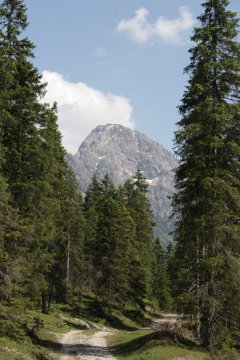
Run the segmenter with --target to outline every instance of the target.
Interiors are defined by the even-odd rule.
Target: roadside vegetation
[[[182,356],[191,356],[197,359],[205,359],[209,358],[208,353],[199,347],[195,346],[187,346],[181,343],[175,338],[175,334],[173,334],[148,330],[139,330],[132,332],[121,332],[110,338],[110,343],[113,344],[114,354],[119,360],[127,359],[132,360],[152,360],[156,359],[167,360]]]
[[[1,360],[39,359],[44,360],[55,360],[59,359],[61,348],[61,339],[63,335],[73,330],[81,331],[86,335],[90,335],[101,329],[109,329],[111,333],[107,340],[111,352],[118,360],[127,359],[131,360],[136,359],[153,360],[161,356],[161,359],[165,360],[171,359],[176,356],[185,355],[192,355],[202,358],[206,358],[207,354],[197,343],[182,335],[177,331],[168,329],[168,326],[161,328],[154,328],[152,324],[155,320],[159,320],[159,314],[140,311],[133,308],[131,306],[122,312],[116,308],[109,309],[104,307],[93,297],[89,297],[84,298],[81,304],[78,303],[70,305],[62,304],[54,305],[49,314],[44,314],[40,311],[30,310],[21,311],[22,315],[12,314],[16,321],[9,323],[9,334],[6,334],[5,328],[5,335],[0,337],[0,356]],[[13,322],[15,326],[13,329]]]

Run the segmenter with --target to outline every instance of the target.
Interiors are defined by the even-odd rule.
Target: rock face
[[[149,185],[149,197],[151,202],[156,224],[156,235],[160,235],[163,242],[166,243],[171,239],[169,232],[173,230],[173,220],[170,219],[171,208],[169,196],[171,196],[174,190],[173,170],[178,164],[176,158],[159,144],[149,138],[143,134],[121,125],[108,124],[103,126],[97,126],[83,142],[75,156],[67,154],[67,161],[74,171],[80,186],[84,192],[89,185],[94,172],[101,179],[107,172],[115,184],[122,184],[134,175],[137,169],[141,170],[146,178]]]

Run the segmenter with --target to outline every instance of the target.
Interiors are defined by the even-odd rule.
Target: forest
[[[228,10],[228,0],[211,0],[203,3],[204,12],[199,17],[200,26],[195,28],[191,41],[195,44],[190,50],[190,64],[184,69],[189,78],[179,109],[181,117],[175,133],[175,153],[179,161],[179,166],[175,172],[176,192],[172,198],[173,214],[176,220],[176,227],[172,242],[165,249],[159,237],[155,238],[151,207],[148,197],[148,186],[141,169],[121,186],[115,185],[107,174],[100,180],[93,174],[92,181],[86,193],[82,193],[71,170],[65,161],[66,152],[62,145],[62,137],[58,127],[57,103],[52,106],[43,102],[46,86],[41,80],[41,75],[33,63],[35,45],[23,34],[27,26],[27,10],[23,0],[3,0],[0,4],[0,336],[17,339],[22,337],[23,333],[33,335],[22,319],[22,314],[28,310],[50,314],[56,304],[81,304],[86,296],[94,297],[99,310],[117,308],[120,312],[129,307],[143,314],[150,307],[163,311],[171,311],[186,316],[186,325],[213,359],[238,359],[240,316],[240,108],[239,100],[240,68],[240,47],[237,15]]]

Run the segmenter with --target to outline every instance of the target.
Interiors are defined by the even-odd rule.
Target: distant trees
[[[152,286],[153,292],[154,297],[158,302],[160,309],[167,311],[171,310],[173,304],[173,300],[171,296],[171,284],[168,265],[170,265],[171,255],[163,246],[159,237],[157,237],[153,244],[153,258],[152,262],[153,270],[152,269],[153,275],[153,282]]]
[[[136,230],[135,245],[135,256],[132,257],[133,261],[132,266],[132,274],[134,274],[131,280],[133,288],[133,296],[137,304],[144,307],[143,299],[151,294],[152,275],[151,271],[152,253],[153,231],[154,225],[152,218],[152,213],[149,200],[147,196],[148,190],[148,186],[145,178],[140,170],[137,171],[132,180],[127,181],[124,186],[126,192],[127,202],[127,207],[134,221]]]
[[[141,307],[144,307],[144,299],[151,294],[150,290],[152,277],[151,266],[152,257],[151,252],[151,246],[153,238],[153,225],[151,212],[149,202],[147,198],[147,186],[144,178],[139,170],[133,180],[128,180],[124,186],[117,189],[110,179],[107,175],[100,181],[94,176],[90,185],[87,191],[84,205],[86,222],[85,241],[85,250],[88,273],[87,285],[90,290],[98,294],[109,302],[123,303],[127,301],[137,304]]]
[[[179,128],[175,137],[176,153],[181,162],[175,176],[177,191],[173,202],[177,221],[177,227],[175,235],[177,243],[176,256],[176,266],[179,276],[177,276],[179,304],[184,309],[195,315],[199,335],[203,338],[212,355],[215,356],[226,340],[231,343],[232,336],[236,328],[236,319],[239,319],[239,309],[240,269],[239,265],[240,241],[239,215],[240,211],[240,117],[239,94],[240,76],[239,71],[240,47],[237,41],[238,29],[238,21],[235,14],[227,9],[229,2],[225,0],[211,0],[203,3],[204,12],[199,18],[201,26],[196,28],[192,37],[195,45],[190,51],[190,63],[184,71],[189,74],[188,85],[179,108],[182,118],[178,124]]]

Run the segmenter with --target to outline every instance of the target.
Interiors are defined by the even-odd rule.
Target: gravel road
[[[116,360],[116,358],[111,355],[107,346],[106,339],[107,336],[111,335],[111,332],[105,331],[98,331],[91,335],[87,335],[84,331],[71,331],[64,335],[61,340],[62,349],[61,350],[61,360],[71,360],[75,359],[82,360]]]

